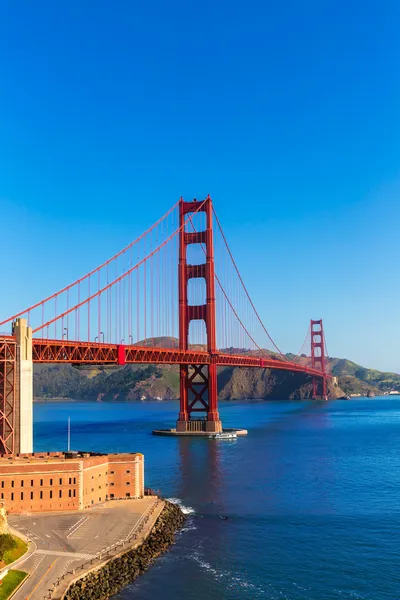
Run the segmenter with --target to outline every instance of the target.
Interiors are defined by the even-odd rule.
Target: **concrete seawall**
[[[117,593],[124,587],[135,580],[139,576],[145,572],[154,559],[167,550],[174,541],[175,534],[183,525],[185,517],[179,507],[169,502],[165,502],[165,505],[148,536],[139,546],[129,549],[88,572],[84,573],[80,578],[72,582],[63,596],[63,600],[105,600]]]

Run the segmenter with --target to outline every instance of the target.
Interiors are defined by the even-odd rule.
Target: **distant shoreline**
[[[86,402],[101,403],[105,403],[109,404],[122,402],[129,403],[139,402],[154,401],[161,402],[173,400],[178,402],[178,398],[166,398],[162,400],[155,398],[147,398],[143,400],[139,399],[135,399],[129,400],[124,399],[98,400],[94,398],[85,398],[75,399],[67,397],[34,397],[34,403],[59,402],[72,403]]]
[[[143,400],[137,399],[128,400],[124,399],[98,400],[89,398],[85,399],[77,399],[61,397],[34,397],[34,404],[59,403],[89,403],[106,404],[127,403],[125,404],[148,402],[164,402],[173,401],[178,402],[179,398],[168,398],[161,400],[154,398],[147,398]],[[246,401],[247,402],[277,402],[281,401],[300,402],[303,400],[299,399],[278,399],[262,398],[256,399],[252,398],[250,399],[224,399],[219,401],[223,403],[240,402]],[[369,400],[378,399],[389,399],[400,398],[400,394],[383,394],[373,396],[353,396],[346,400],[361,400],[365,399]],[[345,398],[339,399],[332,399],[328,402],[342,400]],[[310,401],[310,399],[305,398],[304,401]]]

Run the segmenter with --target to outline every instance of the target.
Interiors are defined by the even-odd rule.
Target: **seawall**
[[[183,525],[185,517],[178,506],[166,501],[165,505],[152,530],[140,546],[130,550],[119,556],[111,559],[105,564],[92,571],[70,585],[68,589],[63,596],[63,600],[106,600],[111,596],[115,594],[146,571],[156,557],[165,552],[174,541],[175,534]]]

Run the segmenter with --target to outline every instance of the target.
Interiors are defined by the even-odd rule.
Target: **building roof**
[[[0,455],[0,467],[9,464],[24,464],[44,462],[66,462],[70,460],[74,461],[89,458],[103,457],[108,460],[110,458],[126,458],[143,457],[143,453],[111,453],[113,454],[79,451],[72,451],[68,452],[42,452],[8,455]]]

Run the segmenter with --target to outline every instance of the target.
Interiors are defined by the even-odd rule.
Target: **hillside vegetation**
[[[178,367],[172,366],[139,365],[120,367],[75,368],[70,365],[39,365],[34,372],[34,399],[52,399],[50,398],[102,401],[132,401],[144,399],[170,399],[179,397],[179,376]],[[286,398],[297,399],[308,398],[311,394],[311,380],[302,374],[267,369],[235,368],[220,368],[218,378],[219,395],[222,400],[251,398],[282,399]],[[332,397],[339,397],[344,394],[378,395],[393,390],[400,390],[400,375],[368,369],[346,359],[331,359],[330,363],[331,373],[337,377],[339,387],[330,390]]]
[[[376,395],[395,390],[400,392],[400,375],[395,373],[378,371],[373,369],[368,369],[346,359],[339,359],[335,358],[330,360],[331,373],[337,377],[339,385],[346,394],[357,393],[364,395]]]

